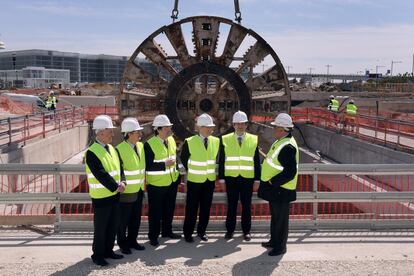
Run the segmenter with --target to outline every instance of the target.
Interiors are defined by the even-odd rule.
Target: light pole
[[[292,68],[292,66],[287,66],[287,71],[288,75],[290,72],[290,68]]]
[[[376,74],[378,74],[378,68],[384,67],[386,66],[378,65],[376,67]]]
[[[312,75],[312,70],[316,68],[309,67],[308,70],[309,68],[309,74]]]
[[[329,75],[329,70],[331,66],[332,68],[332,65],[328,64],[324,66],[328,67],[327,68],[327,75]]]
[[[392,60],[391,63],[390,75],[393,76],[393,65],[397,63],[402,63],[402,61],[396,61]]]

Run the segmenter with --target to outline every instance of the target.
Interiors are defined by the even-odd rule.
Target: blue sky
[[[240,0],[241,11],[243,20],[242,25],[252,29],[268,41],[279,56],[285,67],[290,66],[290,72],[308,72],[311,66],[313,72],[326,73],[326,64],[331,64],[330,73],[355,73],[369,69],[383,72],[390,68],[392,60],[403,62],[394,65],[394,73],[411,72],[414,52],[414,1],[409,0]],[[6,44],[7,50],[42,49],[98,54],[131,55],[135,49],[147,36],[160,27],[171,23],[170,17],[174,0],[124,0],[120,1],[98,0],[0,0],[0,39]],[[234,19],[233,0],[179,0],[179,19],[195,15],[215,15]]]

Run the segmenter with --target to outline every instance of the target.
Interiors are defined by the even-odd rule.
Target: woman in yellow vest
[[[112,141],[114,127],[111,118],[106,115],[98,115],[93,122],[93,128],[96,133],[96,140],[88,149],[85,154],[86,164],[86,171],[89,188],[89,193],[92,199],[92,203],[94,216],[94,235],[92,248],[93,254],[91,257],[94,263],[101,266],[105,266],[109,264],[104,258],[119,259],[123,258],[123,255],[115,254],[113,250],[118,224],[119,208],[119,193],[125,192],[125,184],[121,180],[120,163],[116,151],[110,144]]]
[[[226,232],[225,239],[232,239],[236,224],[237,209],[239,198],[241,202],[242,208],[241,223],[244,241],[250,241],[251,237],[250,233],[251,227],[251,205],[254,181],[257,186],[260,179],[260,159],[258,147],[258,136],[246,132],[248,120],[247,114],[242,111],[238,111],[233,116],[233,124],[235,131],[231,133],[222,136],[220,148],[219,161],[219,177],[221,185],[225,183],[227,198]]]
[[[219,139],[215,137],[211,136],[215,125],[212,118],[207,114],[202,114],[197,119],[196,126],[199,134],[187,138],[183,144],[181,156],[181,161],[187,172],[187,191],[185,213],[185,217],[183,229],[185,240],[190,243],[194,241],[192,234],[193,234],[197,218],[198,209],[200,209],[199,216],[199,222],[197,228],[197,234],[202,241],[207,241],[208,237],[206,233],[207,224],[208,225],[216,178],[216,161],[219,149]]]
[[[160,225],[162,237],[174,239],[180,239],[181,235],[173,233],[172,228],[172,223],[174,214],[178,183],[181,181],[176,160],[176,144],[172,134],[172,125],[169,119],[166,115],[157,115],[154,119],[152,126],[153,126],[156,134],[148,140],[144,145],[146,164],[146,178],[148,198],[148,213],[149,231],[148,235],[151,245],[155,246],[159,245],[158,239],[160,232]]]
[[[139,244],[137,240],[141,219],[142,202],[144,195],[145,161],[145,157],[143,145],[140,141],[142,136],[142,128],[135,118],[125,118],[121,125],[121,131],[124,136],[124,141],[117,145],[116,149],[119,156],[121,167],[121,179],[125,181],[126,185],[126,189],[120,196],[120,222],[117,234],[117,242],[123,254],[131,254],[131,248],[144,251],[145,247]]]
[[[273,144],[262,164],[261,181],[258,193],[259,197],[269,201],[271,213],[271,227],[270,225],[271,239],[267,242],[263,242],[262,246],[273,249],[267,255],[274,256],[280,255],[286,253],[286,247],[288,235],[289,217],[289,207],[291,202],[296,200],[296,188],[298,173],[297,169],[299,160],[299,153],[297,143],[292,135],[293,123],[291,117],[285,113],[280,113],[271,124],[275,126],[275,136],[276,140]]]

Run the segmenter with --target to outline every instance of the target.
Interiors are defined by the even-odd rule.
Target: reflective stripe
[[[272,159],[266,158],[266,162],[271,166],[276,169],[281,171],[285,168],[282,166],[277,165],[272,162]]]
[[[200,175],[204,175],[211,174],[215,173],[215,170],[214,169],[200,170],[188,169],[188,173],[190,173]]]
[[[235,157],[226,157],[226,161],[253,161],[253,157],[243,156],[239,156]]]
[[[276,149],[271,158],[272,161],[279,153],[283,147],[289,144],[290,144],[289,140],[288,142],[283,143]]]
[[[225,166],[225,169],[230,170],[245,170],[247,171],[254,170],[254,166]]]
[[[176,155],[172,155],[163,159],[159,159],[153,161],[156,163],[160,163],[164,162],[169,159],[176,159]]]
[[[195,161],[190,159],[188,162],[188,164],[190,164],[196,166],[203,166],[212,165],[216,163],[216,161],[214,160],[208,160],[205,162]]]
[[[119,175],[119,172],[117,171],[111,171],[113,172],[109,172],[108,174],[113,177]],[[87,175],[88,179],[95,178],[95,177],[92,173],[88,173]]]
[[[107,188],[101,184],[89,184],[89,189],[96,189]]]
[[[127,185],[133,185],[142,184],[144,183],[144,179],[139,179],[137,180],[126,180]]]
[[[140,174],[144,174],[145,173],[145,169],[141,169],[143,170],[139,170],[131,171],[125,170],[124,173],[126,176],[136,175]]]
[[[149,175],[166,175],[174,172],[175,170],[171,168],[172,169],[168,169],[165,171],[148,171],[146,172],[148,176]]]

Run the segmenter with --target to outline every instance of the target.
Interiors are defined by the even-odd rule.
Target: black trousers
[[[169,186],[160,187],[152,185],[147,185],[148,203],[148,215],[149,231],[148,236],[150,240],[154,240],[158,239],[160,232],[160,225],[162,228],[162,235],[168,235],[172,233],[172,223],[175,209],[175,205],[178,185],[180,178]]]
[[[240,199],[242,207],[241,224],[243,233],[246,234],[250,233],[251,227],[251,204],[252,200],[253,184],[254,180],[239,176],[237,177],[225,177],[226,184],[227,202],[228,203],[227,208],[226,226],[227,232],[233,233],[235,231],[237,214],[238,201]]]
[[[199,216],[199,220],[197,228],[197,235],[204,235],[209,221],[210,213],[215,185],[215,181],[207,181],[203,183],[195,183],[187,180],[187,192],[186,199],[185,216],[183,228],[184,236],[189,238],[193,234],[197,218],[198,211],[200,208]]]
[[[108,255],[112,254],[117,230],[119,222],[118,218],[119,216],[119,203],[117,202],[108,206],[98,207],[93,208],[94,216],[94,235],[92,248],[93,252],[92,258],[97,259],[103,258]]]
[[[270,243],[271,246],[278,251],[286,249],[287,239],[288,239],[289,217],[289,212],[290,202],[285,202],[276,201],[274,202],[269,202],[271,214],[271,221],[270,230],[271,234]]]
[[[117,243],[120,248],[129,248],[136,244],[141,221],[141,217],[142,203],[144,195],[143,190],[139,190],[137,199],[133,202],[129,203],[120,202],[120,221],[117,234]]]

